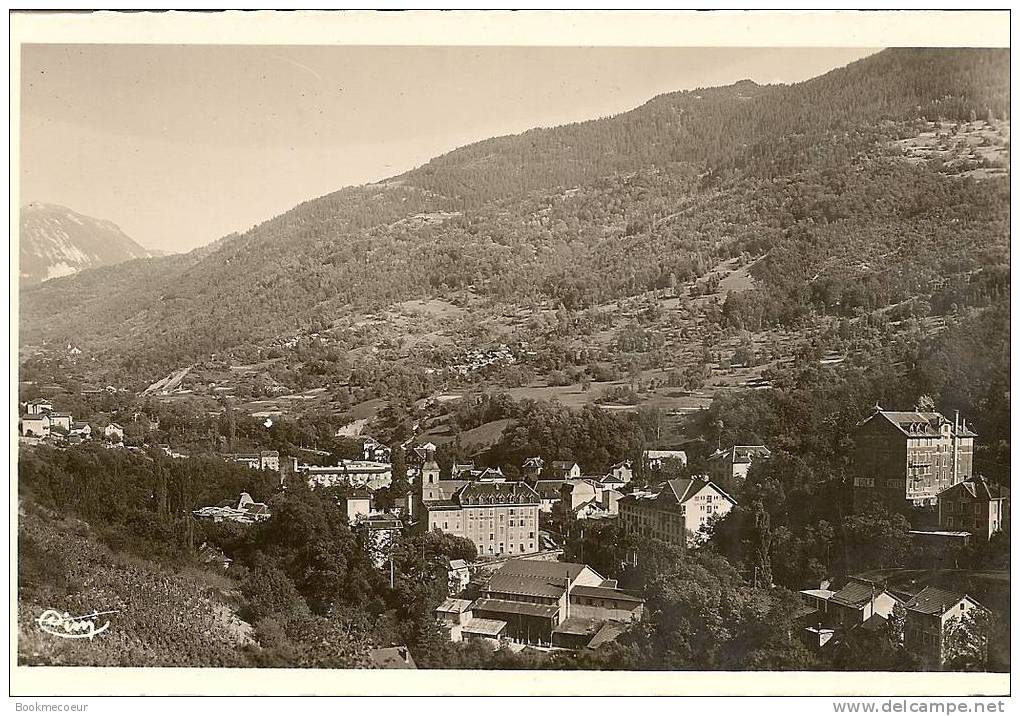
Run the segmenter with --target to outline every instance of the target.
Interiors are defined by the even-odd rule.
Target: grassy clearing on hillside
[[[249,665],[242,648],[251,642],[250,627],[235,617],[229,595],[234,583],[229,577],[194,568],[174,572],[146,560],[113,552],[95,541],[87,524],[71,517],[60,519],[31,506],[19,513],[18,620],[17,650],[19,663],[28,665],[123,666],[185,666],[238,667]],[[108,618],[111,627],[91,640],[58,638],[41,630],[36,620],[47,608],[80,616],[95,611],[117,610],[99,619],[99,627]]]
[[[949,166],[958,166],[961,175],[981,179],[1007,174],[1009,162],[1010,122],[998,121],[990,124],[982,119],[971,122],[945,123],[943,127],[928,122],[928,130],[911,137],[897,141],[893,144],[903,150],[906,162],[918,164],[932,160],[941,160]],[[980,164],[988,166],[974,166]]]

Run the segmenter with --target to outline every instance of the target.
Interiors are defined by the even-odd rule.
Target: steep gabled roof
[[[975,600],[964,593],[951,591],[932,586],[927,586],[905,605],[908,610],[930,615],[941,615],[964,599],[968,599],[980,606]]]
[[[737,501],[712,482],[700,479],[676,478],[665,482],[663,490],[674,496],[678,504],[683,504],[690,499],[706,486],[712,487],[714,491],[735,505]]]
[[[597,498],[592,498],[573,508],[573,513],[579,513],[588,508],[593,508],[596,510],[603,512],[607,510],[599,503]]]
[[[477,477],[479,480],[506,478],[502,472],[501,468],[497,467],[496,468],[488,467],[480,472]]]
[[[953,423],[940,413],[936,412],[901,411],[885,411],[876,405],[876,410],[870,415],[857,423],[857,427],[861,427],[876,417],[881,417],[908,437],[939,437],[940,426],[947,424],[954,429],[956,437],[977,437],[976,433],[964,424],[957,429],[953,427]]]
[[[423,486],[423,494],[428,494],[432,496],[423,498],[423,502],[425,502],[427,507],[431,507],[432,503],[441,502],[449,504],[454,504],[455,495],[470,482],[466,480],[441,480],[429,485]]]
[[[982,477],[972,477],[945,489],[938,495],[942,497],[954,491],[961,491],[965,493],[972,499],[979,502],[988,502],[993,500],[1006,499],[1010,497],[1010,489],[996,483],[990,483]]]

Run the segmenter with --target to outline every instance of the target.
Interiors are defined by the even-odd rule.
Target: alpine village
[[[191,253],[152,256],[20,286],[18,465],[18,659],[31,665],[472,669],[1009,671],[1010,361],[1008,50],[889,49],[800,84],[738,84],[661,95],[622,115],[469,144],[388,181],[343,189]],[[95,639],[47,639],[33,621],[44,608],[83,614],[98,604],[114,611],[115,628]]]

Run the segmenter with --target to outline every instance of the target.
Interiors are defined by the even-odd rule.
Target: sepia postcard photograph
[[[1011,665],[1010,13],[359,12],[11,13],[11,694],[325,693],[552,694],[1008,694]]]

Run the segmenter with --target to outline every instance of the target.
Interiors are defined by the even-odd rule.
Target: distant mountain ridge
[[[330,323],[352,311],[377,311],[393,303],[466,289],[501,302],[544,301],[580,309],[700,275],[717,260],[744,252],[775,257],[761,264],[755,278],[785,292],[824,269],[822,248],[843,264],[867,249],[876,251],[870,278],[892,287],[906,283],[882,275],[885,237],[905,235],[944,243],[972,269],[978,254],[941,235],[956,226],[1000,242],[1008,197],[1008,176],[981,185],[927,165],[911,166],[893,143],[940,120],[956,123],[984,117],[1006,118],[1009,112],[1008,50],[893,48],[800,84],[760,86],[750,82],[660,95],[634,110],[612,117],[491,139],[457,149],[390,180],[341,190],[306,202],[260,225],[191,254],[110,267],[23,290],[21,335],[26,342],[86,345],[113,361],[129,356],[150,375],[163,373],[197,357]],[[915,270],[908,255],[895,265],[930,294],[929,273]],[[979,199],[991,202],[987,209],[964,215]]]
[[[60,205],[33,202],[21,207],[19,238],[19,275],[22,284],[31,284],[76,273],[84,269],[121,263],[133,259],[153,257],[161,253],[146,249],[128,236],[113,222],[84,215]]]

